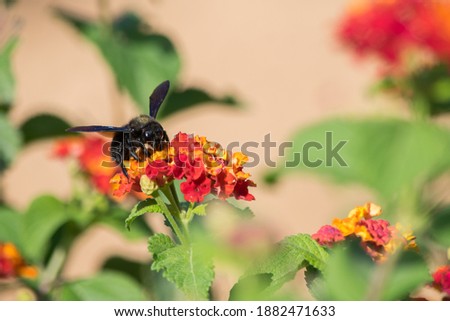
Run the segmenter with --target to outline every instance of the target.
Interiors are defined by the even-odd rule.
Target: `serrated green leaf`
[[[27,257],[31,258],[36,262],[43,262],[46,252],[50,245],[49,242],[56,230],[70,219],[65,210],[64,204],[59,200],[52,196],[41,196],[33,201],[26,212],[24,218],[24,248],[26,251]]]
[[[41,114],[32,117],[28,119],[20,126],[20,130],[22,134],[24,143],[27,144],[40,139],[45,139],[69,135],[70,134],[65,130],[71,126],[67,122],[60,118],[56,116],[48,114]]]
[[[294,170],[300,170],[323,175],[337,182],[344,183],[360,183],[373,189],[386,198],[391,197],[406,189],[423,186],[426,181],[441,173],[450,167],[450,135],[448,131],[432,123],[420,122],[412,122],[396,119],[384,120],[329,120],[299,131],[294,137],[294,146],[286,160],[294,160],[294,153],[300,153],[304,163],[286,167],[282,166],[275,172],[270,173],[269,178],[274,181],[282,175],[290,173]],[[332,150],[342,142],[341,149],[333,153]],[[311,164],[315,160],[323,162],[315,165]],[[306,147],[310,145],[309,153],[305,153]],[[310,161],[309,166],[305,161]],[[317,145],[312,146],[311,142]]]
[[[12,126],[8,120],[4,115],[0,114],[0,173],[7,168],[13,160],[18,152],[21,146],[21,137],[19,132]]]
[[[180,59],[171,41],[164,36],[150,32],[148,26],[133,13],[126,13],[115,19],[111,28],[106,27],[99,23],[92,23],[74,16],[67,13],[61,13],[62,17],[80,31],[90,41],[95,44],[115,74],[118,85],[127,91],[139,107],[142,113],[148,114],[148,98],[155,87],[165,80],[173,81],[178,77],[180,66]]]
[[[15,211],[6,207],[0,206],[0,242],[10,242],[14,243],[18,247],[22,248],[22,238],[23,220],[23,216]]]
[[[162,270],[164,277],[175,284],[189,299],[206,300],[208,297],[208,292],[213,280],[214,276],[213,264],[211,258],[202,253],[201,248],[194,245],[178,245],[159,253],[154,257],[154,261],[152,265],[152,270],[158,271]]]
[[[169,116],[174,113],[191,108],[198,105],[206,103],[212,103],[224,105],[231,107],[239,107],[238,103],[233,97],[229,96],[221,97],[223,98],[214,97],[201,89],[195,88],[190,88],[183,90],[177,89],[171,92],[169,96],[167,97],[167,101],[158,114],[159,118],[164,118]]]
[[[125,221],[125,225],[128,230],[130,230],[131,225],[137,217],[147,213],[163,213],[163,212],[161,208],[156,202],[154,199],[147,199],[145,200],[140,202],[134,206],[130,214]]]
[[[302,268],[308,265],[310,265],[320,270],[325,268],[328,255],[324,249],[309,235],[305,234],[298,234],[296,235],[290,236],[281,241],[275,253],[265,261],[249,271],[248,275],[263,274],[268,273],[272,275],[272,282],[268,290],[271,291],[278,289],[280,287],[286,282],[294,278],[297,272]]]
[[[14,50],[17,43],[17,38],[11,38],[0,51],[0,106],[6,106],[5,109],[9,109],[9,107],[12,103],[14,99],[15,89],[15,83],[12,71],[11,64],[11,56]]]
[[[311,295],[316,298],[320,299],[323,295],[323,293],[326,293],[326,285],[324,284],[324,280],[320,271],[312,266],[308,265],[305,270],[304,275],[306,283]]]
[[[113,272],[103,272],[91,278],[65,283],[53,293],[56,300],[69,300],[92,301],[133,301],[144,300],[146,299],[142,289],[140,287],[133,279],[121,273]]]
[[[175,244],[172,239],[168,236],[164,234],[159,233],[150,237],[148,243],[148,249],[153,255],[155,257],[159,254],[175,246]]]
[[[193,214],[201,216],[205,216],[206,214],[206,208],[208,204],[206,203],[204,204],[200,204],[194,207],[192,211]]]

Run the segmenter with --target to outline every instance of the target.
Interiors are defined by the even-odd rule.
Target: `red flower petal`
[[[312,238],[317,241],[320,245],[325,246],[330,246],[337,242],[342,241],[344,240],[344,236],[340,230],[330,225],[325,225],[320,228],[318,232],[312,234]]]

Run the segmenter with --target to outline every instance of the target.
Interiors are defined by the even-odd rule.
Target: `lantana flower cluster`
[[[411,59],[411,53],[418,54],[429,59],[450,62],[450,2],[434,0],[425,1],[421,0],[360,0],[354,2],[347,14],[343,18],[339,26],[338,35],[340,41],[361,55],[373,55],[393,67],[398,67],[402,60]]]
[[[38,272],[37,268],[33,266],[27,264],[23,258],[14,244],[8,242],[4,243],[0,242],[0,279],[4,279],[17,277],[30,278],[34,278],[37,276]]]
[[[415,237],[409,232],[401,233],[399,226],[392,226],[388,221],[374,218],[381,215],[382,211],[381,207],[372,203],[366,203],[365,205],[357,207],[350,211],[347,217],[343,219],[337,218],[333,220],[331,225],[322,226],[317,233],[311,235],[320,245],[330,247],[349,238],[358,238],[366,253],[370,255],[374,261],[379,262],[384,260],[391,254],[400,248],[407,249],[416,248]]]
[[[244,164],[248,161],[248,157],[240,152],[231,153],[223,148],[220,144],[209,141],[203,136],[185,134],[179,132],[170,143],[167,149],[153,152],[143,163],[132,159],[124,163],[127,169],[128,178],[122,173],[117,173],[111,180],[113,188],[113,195],[120,197],[132,191],[142,192],[149,196],[158,189],[175,180],[181,180],[180,189],[186,201],[191,202],[202,202],[208,194],[216,195],[220,200],[232,197],[249,201],[254,200],[254,196],[249,191],[249,187],[257,186],[250,178],[250,173],[244,172]]]
[[[446,266],[441,266],[437,268],[435,272],[432,275],[434,281],[433,284],[434,287],[450,296],[450,265],[444,265]]]
[[[106,195],[110,193],[110,179],[117,171],[116,166],[105,166],[105,164],[111,164],[110,156],[106,153],[104,153],[104,148],[108,142],[104,139],[100,137],[86,136],[79,136],[60,139],[55,145],[53,151],[53,155],[60,158],[75,158],[79,167],[87,176],[94,187],[101,193]]]

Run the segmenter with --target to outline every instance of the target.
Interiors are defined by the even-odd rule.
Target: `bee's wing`
[[[170,86],[170,81],[166,80],[155,88],[149,98],[149,114],[152,118],[156,118],[157,113],[167,94]]]
[[[89,125],[91,126],[79,126],[70,128],[65,131],[69,132],[125,132],[129,131],[129,126],[127,126],[117,127],[113,126]]]

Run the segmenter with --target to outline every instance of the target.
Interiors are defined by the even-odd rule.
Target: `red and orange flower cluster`
[[[445,265],[447,266],[442,266],[438,268],[437,269],[433,274],[432,276],[434,281],[433,283],[434,287],[450,296],[450,265]]]
[[[385,260],[387,256],[400,248],[408,249],[409,248],[416,248],[415,237],[410,233],[401,233],[399,228],[395,226],[391,226],[388,221],[380,219],[374,219],[374,217],[381,215],[382,211],[380,207],[372,203],[368,203],[351,210],[347,218],[341,219],[337,218],[333,220],[332,225],[326,225],[320,228],[318,232],[311,236],[321,245],[330,247],[348,238],[355,237],[359,238],[364,249],[375,261],[379,262]]]
[[[15,277],[34,278],[37,276],[38,272],[36,267],[28,265],[20,254],[17,248],[11,243],[4,243],[0,242],[0,279],[3,279]]]
[[[109,155],[102,151],[108,142],[100,137],[84,136],[78,136],[59,140],[54,147],[53,154],[58,157],[63,158],[71,157],[76,159],[79,167],[88,177],[94,187],[102,194],[108,194],[110,191],[110,179],[117,171],[117,167],[113,164]],[[105,166],[105,164],[109,164],[109,166]]]
[[[338,34],[340,41],[361,55],[373,55],[388,63],[392,67],[397,67],[402,60],[410,56],[411,52],[446,62],[450,62],[450,2],[438,0],[359,0],[354,2],[349,11],[339,25]]]
[[[247,188],[256,186],[254,182],[249,179],[250,174],[244,172],[243,167],[249,158],[240,152],[231,154],[216,143],[208,141],[204,136],[196,136],[180,133],[170,142],[170,147],[166,150],[154,152],[151,156],[142,163],[132,159],[124,162],[129,178],[124,175],[117,166],[111,166],[111,158],[104,150],[108,142],[102,138],[88,136],[65,138],[56,143],[53,154],[61,158],[74,157],[83,172],[87,174],[91,182],[100,193],[107,194],[111,193],[116,197],[121,197],[131,192],[136,196],[145,198],[150,195],[158,188],[174,180],[184,180],[180,187],[187,202],[200,202],[210,193],[216,195],[221,199],[232,197],[249,201],[255,199]]]
[[[239,152],[231,153],[223,149],[220,144],[208,141],[205,137],[180,133],[172,140],[167,150],[155,152],[144,162],[140,163],[133,159],[125,163],[130,180],[122,173],[118,173],[111,179],[114,195],[120,197],[131,191],[143,192],[147,195],[151,195],[157,189],[174,180],[184,180],[179,187],[184,195],[185,200],[189,202],[202,202],[207,194],[212,194],[221,199],[232,197],[249,201],[255,199],[247,188],[256,186],[254,182],[249,179],[250,174],[244,172],[243,167],[248,160],[247,156]]]

